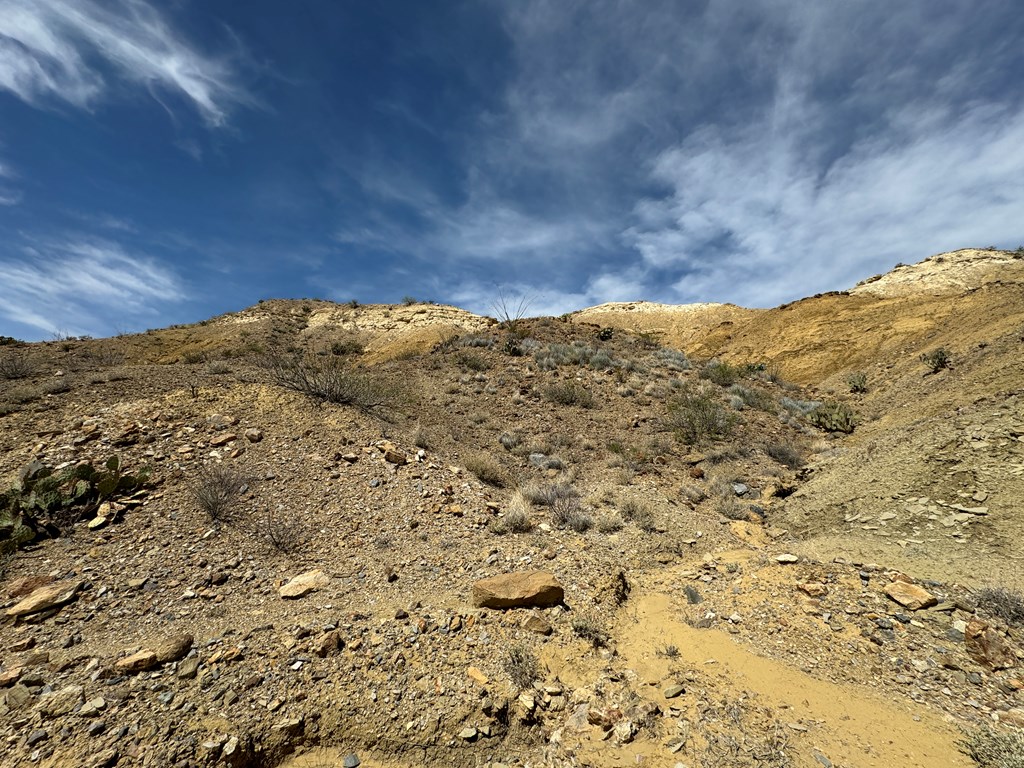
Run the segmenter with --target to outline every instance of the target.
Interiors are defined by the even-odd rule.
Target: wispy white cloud
[[[479,132],[464,145],[465,195],[456,206],[414,194],[404,201],[428,222],[424,232],[373,225],[362,233],[401,252],[439,251],[462,263],[492,262],[495,278],[542,297],[544,311],[569,309],[568,303],[645,298],[673,301],[725,301],[764,306],[825,290],[842,288],[894,264],[969,245],[1017,245],[1024,202],[1024,105],[1006,82],[1007,41],[997,39],[1014,13],[1012,3],[938,14],[929,2],[906,2],[897,8],[775,0],[689,4],[652,0],[640,10],[629,0],[599,0],[583,5],[542,0],[502,5],[516,69],[504,93],[503,111],[483,116]],[[494,289],[471,281],[456,290],[456,297],[481,310]],[[965,35],[992,43],[964,45]]]
[[[0,0],[0,89],[6,89],[29,104],[42,105],[56,99],[82,109],[90,109],[111,89],[110,76],[147,88],[175,93],[188,100],[210,126],[224,126],[233,106],[251,100],[229,59],[208,55],[188,43],[155,6],[144,0]]]
[[[15,322],[50,333],[59,331],[94,334],[111,331],[114,324],[130,325],[139,318],[155,315],[162,305],[185,299],[183,284],[174,273],[147,255],[132,253],[117,243],[94,239],[67,239],[62,241],[34,242],[22,249],[20,255],[0,257],[0,314]]]
[[[11,206],[16,205],[21,202],[23,196],[20,191],[10,185],[17,177],[11,168],[0,160],[0,206]]]

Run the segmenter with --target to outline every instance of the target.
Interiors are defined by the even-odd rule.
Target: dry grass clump
[[[765,447],[766,454],[778,463],[795,470],[800,468],[805,464],[804,459],[798,447],[789,441],[780,441],[767,444]]]
[[[504,670],[514,685],[520,690],[530,688],[539,677],[540,672],[538,659],[531,649],[524,645],[513,645],[508,651],[503,659],[502,664]]]
[[[573,617],[571,621],[571,626],[573,631],[576,636],[589,642],[596,648],[604,647],[608,644],[609,636],[600,620],[595,616],[591,614],[580,614]]]
[[[744,406],[771,413],[775,411],[776,407],[776,402],[769,394],[759,389],[738,384],[733,384],[728,390],[729,394],[740,402],[742,408]]]
[[[529,514],[530,503],[521,491],[515,491],[509,503],[508,510],[504,517],[494,520],[491,526],[492,532],[499,535],[510,533],[528,533],[534,529],[534,523]]]
[[[558,404],[576,406],[587,409],[594,407],[594,396],[586,387],[576,382],[570,381],[568,382],[555,382],[542,389],[545,399]]]
[[[1014,626],[1024,625],[1024,594],[1008,588],[999,586],[987,586],[978,590],[976,594],[979,606],[987,613],[1000,618],[1009,625]]]
[[[618,506],[620,512],[627,521],[632,522],[643,531],[650,532],[656,529],[655,515],[653,507],[647,502],[633,497],[629,497],[622,500]]]
[[[499,437],[499,442],[506,451],[512,451],[519,446],[521,439],[516,433],[504,432]]]
[[[189,488],[189,492],[196,505],[214,521],[226,520],[233,512],[236,501],[247,485],[247,478],[236,469],[228,465],[216,464],[202,467]]]
[[[578,533],[584,533],[593,527],[594,522],[586,507],[582,504],[578,497],[573,496],[556,499],[551,506],[552,520],[557,527],[570,529]]]
[[[596,527],[599,532],[607,534],[618,532],[625,526],[625,522],[622,517],[616,514],[607,514],[599,516],[596,520]]]
[[[507,480],[506,473],[499,463],[486,453],[476,453],[466,457],[464,461],[465,467],[480,480],[489,485],[500,488],[505,487]]]
[[[983,768],[1024,768],[1024,731],[1014,730],[998,732],[987,728],[979,728],[967,734],[960,744],[961,749],[972,758]]]
[[[559,500],[578,497],[579,493],[573,486],[567,483],[544,484],[544,485],[531,483],[521,489],[521,493],[531,504],[539,506],[552,506]]]

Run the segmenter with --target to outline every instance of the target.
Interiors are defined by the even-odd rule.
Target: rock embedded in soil
[[[171,636],[154,647],[158,663],[162,664],[177,661],[185,657],[191,649],[193,644],[193,636],[186,634]]]
[[[473,586],[473,604],[478,607],[501,609],[523,607],[548,607],[562,603],[564,599],[564,589],[553,574],[543,571],[524,571],[504,574],[477,581]]]
[[[23,617],[68,604],[76,598],[78,593],[84,587],[84,582],[76,582],[76,584],[58,583],[38,588],[6,612],[9,617]]]
[[[967,650],[970,656],[979,664],[992,670],[1008,669],[1014,667],[1018,662],[1016,655],[1010,645],[996,629],[984,622],[973,618],[968,624],[964,633]]]
[[[916,611],[936,605],[938,601],[931,593],[919,586],[902,581],[893,581],[884,588],[886,595],[902,606],[912,611]]]
[[[296,576],[279,588],[279,593],[282,598],[291,599],[299,598],[328,585],[330,581],[329,577],[319,568]]]
[[[115,671],[121,674],[132,674],[152,669],[159,665],[157,653],[150,649],[144,649],[117,661],[114,666]]]

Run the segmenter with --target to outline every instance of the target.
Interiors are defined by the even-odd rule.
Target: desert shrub
[[[724,409],[713,396],[687,388],[668,403],[668,412],[664,420],[665,426],[676,433],[678,439],[689,444],[696,444],[707,440],[720,439],[729,435],[735,424],[735,417]]]
[[[521,489],[523,496],[532,504],[539,506],[552,506],[560,500],[576,498],[580,495],[572,485],[565,483],[557,483],[544,485],[530,484]]]
[[[506,451],[511,451],[517,447],[520,443],[520,438],[516,433],[504,432],[499,437],[499,442]]]
[[[868,392],[867,379],[867,374],[862,371],[858,371],[847,376],[846,382],[851,393],[861,394]]]
[[[635,524],[639,528],[647,532],[654,531],[656,527],[655,516],[652,506],[648,502],[632,497],[621,500],[618,506],[619,511],[626,520]]]
[[[853,410],[849,405],[836,401],[827,401],[820,405],[808,414],[807,418],[812,424],[825,431],[851,433],[856,425],[856,416]]]
[[[743,376],[743,370],[739,366],[735,366],[723,361],[711,360],[704,365],[699,374],[701,378],[709,380],[718,385],[724,387],[728,387],[736,383]]]
[[[502,666],[512,683],[520,690],[530,688],[540,675],[539,660],[532,650],[525,645],[517,644],[509,648],[502,661]]]
[[[268,508],[259,520],[260,526],[260,532],[271,546],[282,553],[288,554],[297,550],[302,544],[305,538],[305,534],[300,520],[296,515],[281,508],[274,510]]]
[[[491,348],[495,342],[494,338],[489,336],[475,334],[458,338],[457,344],[461,347],[466,347]]]
[[[686,355],[681,351],[669,348],[660,348],[653,355],[659,363],[674,371],[681,371],[690,369],[691,364]]]
[[[417,300],[411,296],[407,295],[402,298],[402,304],[405,306],[411,306],[417,303]]]
[[[19,354],[7,354],[0,357],[0,379],[13,380],[27,378],[33,375],[35,371],[34,367],[27,356]]]
[[[987,586],[978,590],[976,594],[979,607],[989,614],[1000,618],[1008,624],[1013,626],[1024,625],[1024,594],[1015,590],[999,586]]]
[[[1024,731],[1010,730],[999,732],[984,727],[969,732],[960,743],[961,749],[972,758],[983,768],[1024,768]]]
[[[205,352],[198,350],[190,350],[183,353],[182,358],[184,363],[192,365],[206,362],[207,358]]]
[[[551,505],[552,520],[557,527],[570,529],[578,533],[584,533],[593,527],[593,519],[577,496],[557,498]]]
[[[569,382],[555,382],[545,387],[543,393],[546,399],[557,404],[577,406],[583,408],[593,408],[594,400],[592,393],[578,382]]]
[[[60,377],[44,382],[39,388],[40,393],[44,395],[49,395],[62,394],[71,391],[72,387],[71,381],[65,377]]]
[[[232,516],[238,498],[247,486],[247,478],[230,465],[214,464],[201,468],[189,487],[189,493],[197,507],[215,521],[225,520]]]
[[[941,370],[951,368],[952,359],[948,351],[945,348],[941,347],[930,352],[922,354],[920,358],[928,367],[931,373],[936,373]]]
[[[465,369],[477,372],[487,371],[492,367],[490,362],[481,355],[466,350],[462,350],[456,354],[455,359],[456,364]]]
[[[728,497],[722,499],[718,506],[718,512],[724,517],[730,520],[739,521],[747,520],[749,517],[749,508],[732,497]]]
[[[618,515],[612,514],[600,515],[596,520],[596,527],[599,532],[608,534],[617,532],[625,526],[625,521]]]
[[[605,647],[609,640],[609,636],[600,620],[592,614],[583,613],[573,616],[571,623],[571,628],[576,636],[591,643],[596,648]]]
[[[355,370],[334,359],[314,356],[288,355],[275,351],[264,358],[263,365],[275,383],[287,389],[298,392],[319,403],[329,403],[354,406],[366,412],[393,406],[399,398],[397,388],[378,376]]]
[[[500,488],[506,485],[506,476],[505,472],[498,462],[485,453],[476,453],[466,457],[464,463],[467,469],[484,483]]]
[[[634,340],[634,344],[637,348],[647,350],[652,350],[660,348],[663,334],[659,331],[649,330],[651,331],[637,331]]]
[[[819,401],[806,401],[785,397],[780,398],[780,405],[787,411],[795,415],[802,416],[806,416],[817,408],[823,404]]]
[[[227,364],[222,361],[216,361],[208,364],[206,368],[206,373],[213,375],[223,375],[231,373],[231,369]]]
[[[331,353],[337,356],[345,356],[362,354],[365,348],[363,343],[357,339],[349,338],[350,339],[337,340],[332,342],[330,347]]]
[[[804,459],[798,448],[790,441],[771,442],[765,446],[765,452],[770,458],[783,465],[792,469],[798,469],[804,465]]]
[[[741,405],[768,412],[774,412],[776,404],[775,400],[767,393],[759,389],[748,387],[739,384],[735,384],[728,388],[729,394],[735,397],[740,401]]]

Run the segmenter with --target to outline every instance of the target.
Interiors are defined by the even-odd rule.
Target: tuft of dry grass
[[[481,481],[494,487],[503,488],[507,483],[507,476],[500,464],[486,453],[476,453],[465,457],[464,466]]]

